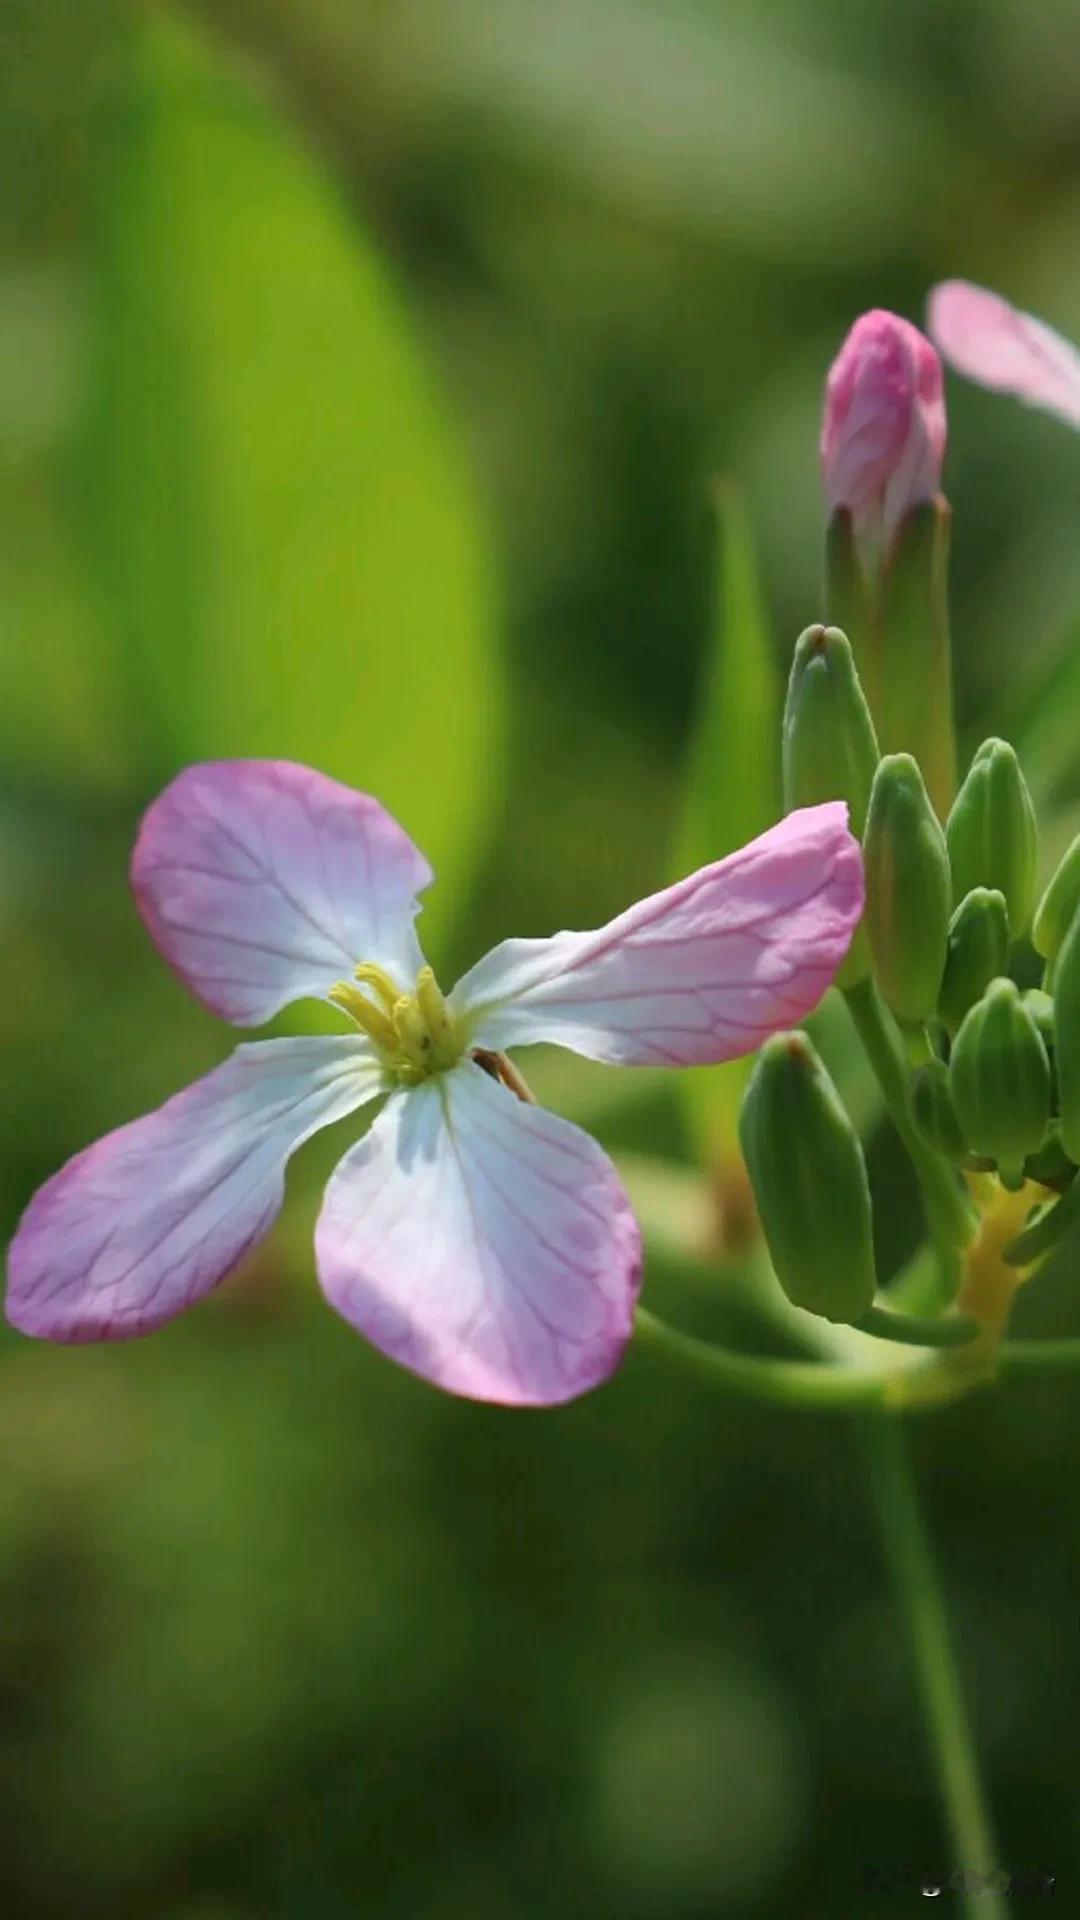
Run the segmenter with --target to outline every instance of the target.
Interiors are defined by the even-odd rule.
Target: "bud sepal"
[[[1032,929],[1032,945],[1051,967],[1055,961],[1080,907],[1080,835],[1076,836],[1062,859],[1041,898],[1035,914]]]
[[[945,966],[951,902],[949,865],[944,834],[928,798],[919,767],[910,754],[894,754],[880,761],[871,794],[864,844],[866,906],[864,919],[879,987],[888,1004],[901,1022],[918,1025],[929,1019],[936,1010]]]
[[[1080,1164],[1080,913],[1074,920],[1058,952],[1054,965],[1054,1052],[1061,1133],[1064,1148],[1072,1160]]]
[[[796,642],[784,709],[782,748],[784,801],[786,812],[835,799],[847,801],[851,831],[859,838],[863,833],[872,784],[880,756],[875,731],[847,638],[838,628],[819,625],[808,627]]]
[[[955,1034],[968,1011],[983,995],[992,980],[1004,974],[1008,963],[1010,941],[1008,913],[1004,896],[999,890],[977,887],[964,896],[952,917],[949,928],[945,969],[938,1001],[938,1013],[950,1035]]]
[[[847,638],[838,628],[816,625],[806,629],[796,642],[784,709],[782,737],[783,792],[786,812],[840,798],[848,804],[851,831],[860,838],[864,829],[869,797],[879,756],[874,729]],[[860,925],[836,977],[836,985],[845,990],[866,978],[870,970],[870,958],[865,933]]]
[[[869,1185],[861,1144],[833,1083],[809,1039],[801,1031],[775,1034],[760,1052],[745,1096],[740,1119],[740,1138],[772,1262],[781,1286],[794,1305],[838,1323],[856,1322],[872,1304],[876,1287]]]
[[[1027,931],[1031,919],[1037,872],[1038,832],[1034,806],[1015,751],[1006,741],[990,738],[979,748],[957,795],[947,821],[946,835],[956,897],[961,898],[979,886],[997,890],[1004,894],[1012,938],[1017,939]]]
[[[995,1161],[1004,1185],[1022,1185],[1025,1158],[1039,1151],[1045,1140],[1051,1112],[1051,1074],[1048,1054],[1037,1024],[1013,981],[1003,978],[993,981],[981,1000],[968,1012],[957,1035],[949,1063],[949,1087],[960,1125],[974,1152]]]

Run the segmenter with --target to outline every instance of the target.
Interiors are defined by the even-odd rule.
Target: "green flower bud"
[[[1037,863],[1037,823],[1033,804],[1014,750],[1005,741],[990,739],[979,748],[950,812],[946,832],[955,895],[959,899],[978,886],[998,889],[1005,897],[1012,938],[1019,938],[1028,928],[1033,904]]]
[[[1030,1013],[1042,1037],[1053,1067],[1055,1042],[1055,1015],[1054,1000],[1050,994],[1038,988],[1031,988],[1024,991],[1021,996],[1023,1003]]]
[[[1058,952],[1054,970],[1054,1050],[1063,1145],[1071,1159],[1080,1163],[1080,914],[1075,919]]]
[[[1080,906],[1080,834],[1071,844],[1039,902],[1032,929],[1032,940],[1037,952],[1052,963],[1056,958]]]
[[[945,963],[950,911],[950,878],[945,836],[930,804],[918,765],[909,754],[895,754],[882,759],[873,783],[864,840],[866,903],[864,919],[881,993],[899,1019],[911,1023],[925,1022],[936,1009]]]
[[[919,1069],[912,1082],[912,1106],[916,1122],[924,1138],[944,1157],[960,1164],[969,1157],[969,1151],[956,1112],[949,1084],[949,1072],[944,1062],[935,1059]]]
[[[782,752],[784,798],[787,811],[839,798],[848,804],[852,833],[862,835],[872,782],[879,757],[875,733],[847,639],[838,628],[818,625],[806,629],[796,644],[783,715]],[[867,977],[871,968],[865,931],[860,925],[836,977],[836,985],[845,990]]]
[[[772,1262],[783,1289],[794,1305],[843,1324],[858,1320],[873,1301],[876,1285],[869,1186],[861,1145],[833,1083],[808,1038],[798,1031],[774,1035],[761,1051],[745,1095],[740,1118],[740,1138]]]
[[[1020,1184],[1025,1156],[1037,1152],[1044,1142],[1050,1116],[1051,1072],[1046,1048],[1035,1020],[1012,980],[996,979],[964,1019],[954,1044],[949,1067],[950,1089],[961,1128],[974,1151],[995,1161],[1006,1184]]]
[[[840,629],[818,625],[807,628],[796,643],[783,717],[783,778],[785,809],[790,810],[840,798],[848,803],[852,833],[861,836],[879,754],[873,724],[855,667],[850,645]]]
[[[1001,892],[980,887],[966,894],[950,921],[945,968],[938,1004],[938,1012],[950,1034],[955,1033],[967,1012],[981,997],[992,980],[1005,972],[1009,950],[1009,924],[1005,899]]]

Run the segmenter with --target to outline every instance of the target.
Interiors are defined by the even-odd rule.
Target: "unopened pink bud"
[[[824,487],[830,516],[840,508],[850,510],[856,543],[864,565],[875,566],[886,553],[900,522],[911,508],[937,495],[947,438],[941,362],[931,343],[914,325],[888,311],[876,309],[863,314],[852,327],[828,374],[820,447]]]

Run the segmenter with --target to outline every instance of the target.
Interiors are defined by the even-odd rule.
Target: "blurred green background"
[[[1080,18],[1070,0],[821,0],[203,0],[189,11],[106,0],[4,0],[0,8],[0,880],[4,1226],[65,1156],[213,1065],[230,1041],[164,970],[136,921],[124,873],[139,810],[185,761],[217,752],[303,758],[382,796],[432,857],[440,876],[422,925],[445,981],[501,935],[595,924],[670,875],[695,705],[717,634],[709,481],[737,480],[757,533],[777,670],[820,603],[816,429],[823,372],[856,312],[883,303],[919,319],[927,285],[954,272],[991,284],[1080,338]],[[0,1342],[0,1880],[4,1920],[460,1920],[908,1914],[917,1896],[866,1893],[864,1868],[930,1870],[948,1857],[852,1431],[722,1400],[635,1354],[608,1388],[559,1413],[516,1416],[442,1398],[371,1352],[320,1303],[309,1248],[319,1189],[349,1129],[306,1149],[276,1235],[206,1307],[144,1344],[70,1351]],[[1060,1899],[1080,1880],[1076,1745],[1079,1417],[1068,1377],[982,1395],[914,1429],[1009,1867],[1053,1870]],[[950,388],[959,716],[965,740],[1011,730],[1062,836],[1079,800],[1080,444],[1063,428],[984,394]],[[669,1081],[540,1058],[537,1088],[613,1149],[686,1158],[689,1145]],[[1068,1253],[1020,1304],[1026,1331],[1080,1328]],[[912,1193],[882,1141],[880,1236],[903,1247]],[[657,1261],[646,1285],[673,1317],[731,1327],[724,1299],[687,1301]]]

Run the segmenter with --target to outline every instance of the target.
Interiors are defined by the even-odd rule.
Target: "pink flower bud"
[[[929,340],[912,324],[887,311],[876,308],[862,315],[853,325],[828,374],[820,447],[824,487],[830,515],[841,507],[850,510],[856,542],[865,565],[878,564],[908,510],[937,494],[947,437],[941,362]]]

